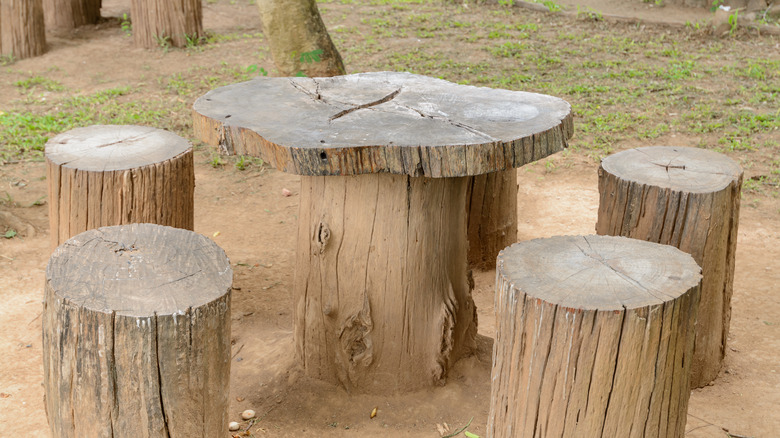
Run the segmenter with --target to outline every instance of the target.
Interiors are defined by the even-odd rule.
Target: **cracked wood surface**
[[[93,228],[131,223],[153,223],[192,230],[194,225],[194,169],[192,148],[188,141],[170,132],[149,127],[96,125],[71,130],[52,138],[47,144],[45,150],[49,199],[50,226],[52,249],[79,233]]]
[[[464,201],[468,177],[442,179],[416,178],[405,175],[378,174],[352,177],[303,176],[298,226],[298,242],[294,289],[294,334],[297,356],[307,375],[342,385],[351,391],[377,393],[408,391],[444,384],[450,367],[459,358],[476,349],[477,318],[466,269],[465,214]]]
[[[501,252],[498,258],[495,304],[497,327],[494,345],[488,437],[683,437],[685,430],[694,327],[701,282],[700,269],[691,256],[669,246],[615,236],[559,236],[515,244]]]
[[[259,156],[282,171],[304,175],[348,175],[372,173],[388,173],[433,177],[471,176],[516,168],[562,150],[573,133],[571,108],[565,101],[549,96],[531,93],[458,85],[446,81],[408,73],[376,72],[326,78],[259,78],[213,90],[197,100],[193,107],[194,129],[197,137],[209,144],[219,145],[223,153]]]
[[[695,261],[702,267],[703,277],[692,369],[691,385],[695,388],[705,386],[718,376],[725,354],[730,322],[741,185],[743,176],[741,168],[731,159],[721,154],[703,149],[679,147],[646,147],[621,152],[603,159],[599,171],[600,199],[596,232],[600,234],[625,236],[674,246],[692,255]]]
[[[44,295],[43,325],[44,379],[46,410],[52,437],[221,437],[227,428],[230,345],[230,297],[232,270],[224,252],[209,239],[189,231],[150,224],[133,224],[90,230],[75,237],[54,251],[47,268]]]

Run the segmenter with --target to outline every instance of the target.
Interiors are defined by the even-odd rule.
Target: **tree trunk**
[[[87,24],[94,24],[98,22],[100,18],[101,0],[43,0],[46,30],[63,30],[68,31]]]
[[[721,154],[701,149],[676,147],[649,147],[624,151],[604,159],[599,170],[600,202],[596,230],[598,234],[625,236],[674,246],[692,255],[704,272],[692,368],[691,386],[695,388],[705,386],[717,377],[724,358],[730,321],[742,171],[736,163]]]
[[[136,45],[147,48],[164,47],[164,46],[183,47],[190,43],[196,43],[203,34],[202,21],[202,7],[201,0],[131,0],[131,12],[134,41]]]
[[[92,126],[72,130],[54,137],[46,145],[47,174],[49,201],[49,213],[52,249],[79,233],[96,227],[134,223],[153,223],[192,230],[194,226],[194,169],[192,148],[188,141],[172,133],[154,128],[135,126]]]
[[[133,224],[91,230],[77,236],[53,253],[46,272],[43,318],[43,343],[45,406],[52,436],[59,438],[114,437],[223,437],[227,427],[230,354],[230,295],[232,271],[225,253],[209,239],[193,232],[150,224]]]
[[[491,401],[487,437],[683,437],[687,418],[690,361],[693,347],[693,329],[700,289],[700,269],[689,255],[671,247],[632,239],[608,236],[562,236],[523,242],[509,247],[499,255],[495,303],[497,324],[491,385]]]
[[[327,77],[346,74],[341,56],[332,41],[322,20],[315,0],[257,0],[263,27],[263,31],[269,41],[274,62],[281,76],[294,76],[300,73],[310,77]]]
[[[402,175],[378,174],[345,177],[303,176],[302,182],[295,281],[295,336],[297,353],[307,375],[336,383],[357,391],[380,393],[411,390],[443,383],[450,365],[474,349],[477,330],[476,312],[466,274],[466,253],[465,234],[465,197],[467,177],[440,179],[418,178]]]
[[[494,269],[498,253],[506,247],[517,242],[517,173],[515,169],[479,175],[470,178],[467,195],[468,227],[468,255],[469,265],[478,269],[487,270]]]
[[[46,48],[45,30],[42,0],[3,0],[0,4],[0,56],[9,57],[19,59],[38,56],[44,53]]]

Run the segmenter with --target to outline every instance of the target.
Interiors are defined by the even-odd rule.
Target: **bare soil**
[[[234,266],[233,343],[230,419],[238,422],[241,410],[253,408],[260,418],[250,429],[252,436],[296,437],[301,436],[386,436],[439,437],[437,425],[446,423],[453,431],[473,419],[469,431],[483,436],[488,413],[492,341],[494,271],[476,273],[474,297],[479,310],[480,352],[458,362],[447,378],[447,385],[409,394],[360,395],[301,376],[292,360],[291,305],[299,178],[266,168],[240,171],[231,166],[210,166],[212,151],[200,146],[196,153],[195,230],[211,238],[225,249]],[[692,392],[686,437],[777,436],[780,430],[780,224],[780,202],[771,196],[753,195],[743,198],[738,241],[730,342],[723,370],[713,385]],[[14,202],[0,204],[0,232],[13,228],[20,233],[14,238],[0,241],[0,437],[48,435],[43,403],[41,344],[41,306],[45,267],[49,257],[48,206],[34,204],[46,196],[45,165],[35,161],[0,166],[0,192],[7,192]],[[212,51],[148,51],[134,48],[115,19],[64,37],[50,37],[50,51],[42,57],[21,61],[3,70],[0,80],[0,105],[20,97],[11,82],[25,71],[45,71],[56,64],[58,77],[71,89],[86,92],[124,84],[134,85],[182,70],[182,66],[212,66],[221,62],[251,64],[264,49],[242,39],[222,45],[218,54]],[[520,240],[554,235],[594,233],[598,200],[596,162],[582,153],[555,158],[546,166],[539,162],[518,170]],[[205,27],[213,32],[258,32],[260,24],[254,5],[240,1],[204,2]],[[129,11],[129,2],[104,0],[103,16],[120,17]],[[333,18],[346,11],[328,3]],[[590,7],[607,13],[608,0]],[[639,146],[628,141],[619,148]],[[377,417],[368,418],[376,406]],[[641,17],[642,7],[633,12]],[[283,188],[293,193],[284,197]]]

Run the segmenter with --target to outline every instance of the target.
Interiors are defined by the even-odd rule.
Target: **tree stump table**
[[[202,0],[131,0],[132,31],[135,45],[146,48],[154,48],[169,45],[175,47],[184,47],[192,43],[197,43],[200,37],[204,35],[202,24],[203,17],[202,8]]]
[[[153,223],[192,230],[194,226],[194,169],[192,148],[188,141],[170,132],[150,127],[97,125],[70,130],[51,139],[45,147],[49,201],[49,213],[52,249],[81,232],[98,227],[134,223]]]
[[[230,355],[230,298],[232,271],[225,253],[209,239],[190,231],[151,224],[132,224],[90,230],[72,238],[54,252],[47,267],[43,310],[43,345],[45,404],[52,437],[62,438],[109,437],[196,437],[207,438],[224,436],[227,429]]]
[[[302,175],[294,296],[294,334],[298,358],[306,374],[363,392],[402,391],[443,383],[451,363],[475,348],[476,313],[467,276],[466,193],[470,176],[516,168],[562,149],[571,128],[570,106],[560,99],[537,94],[464,86],[413,74],[380,72],[325,78],[262,78],[213,90],[196,101],[194,108],[194,130],[203,141],[218,145],[223,152],[259,156],[282,171]]]
[[[717,377],[725,355],[730,320],[741,187],[743,174],[739,165],[724,155],[703,149],[679,147],[646,147],[619,152],[602,160],[599,172],[600,199],[596,232],[605,235],[620,235],[674,246],[690,254],[702,268],[703,276],[692,368],[691,386],[695,388],[705,386]]]
[[[44,12],[46,29],[49,30],[70,31],[80,26],[97,23],[100,19],[102,0],[43,0],[43,8]]]
[[[497,322],[494,346],[488,437],[683,437],[686,423],[693,336],[701,280],[700,269],[691,256],[670,246],[615,236],[559,236],[518,243],[502,251],[498,258],[495,304]]]

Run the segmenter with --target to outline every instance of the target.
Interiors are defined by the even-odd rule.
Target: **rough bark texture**
[[[477,327],[476,312],[466,274],[465,211],[466,178],[437,179],[417,178],[401,175],[380,174],[342,177],[302,177],[295,287],[295,337],[298,355],[307,375],[341,384],[350,390],[381,393],[410,390],[443,383],[450,365],[460,357],[474,350]]]
[[[185,47],[188,41],[197,41],[203,35],[202,18],[202,7],[201,0],[132,0],[131,6],[132,27],[135,45],[147,48],[153,48],[168,44],[174,47]]]
[[[310,77],[326,77],[346,74],[341,56],[333,43],[323,22],[315,0],[257,0],[263,27],[263,31],[269,41],[272,55],[280,76],[293,76],[301,72]]]
[[[497,316],[497,328],[494,346],[488,437],[683,437],[687,417],[690,361],[693,345],[693,329],[700,289],[700,269],[689,255],[669,246],[613,236],[562,236],[518,243],[501,252],[498,259],[495,305]]]
[[[52,249],[81,232],[98,227],[134,223],[154,223],[192,230],[194,226],[194,172],[192,148],[188,141],[170,132],[153,128],[134,126],[96,126],[78,128],[56,136],[47,143],[46,151],[51,240]]]
[[[100,18],[101,0],[43,0],[43,4],[46,29],[66,31],[88,24],[94,24],[98,22]]]
[[[596,230],[598,234],[625,236],[674,246],[692,255],[704,272],[692,368],[691,386],[697,388],[706,385],[716,378],[721,367],[725,353],[731,313],[731,303],[742,177],[742,170],[734,161],[720,154],[702,149],[674,147],[649,147],[625,151],[603,159],[599,172],[600,202]]]
[[[44,53],[46,48],[44,17],[42,0],[1,0],[0,5],[0,55],[19,59],[38,56]]]
[[[232,271],[225,253],[207,238],[189,231],[150,224],[133,224],[91,230],[76,236],[55,251],[47,267],[43,316],[43,345],[45,404],[52,436],[60,438],[111,437],[223,437],[227,427],[230,354],[230,295]]]
[[[468,176],[513,169],[564,149],[573,130],[570,105],[559,98],[538,94],[460,85],[437,79],[407,73],[377,72],[327,78],[261,78],[216,89],[197,99],[193,109],[193,127],[197,137],[209,144],[219,145],[222,153],[258,156],[283,171],[303,175],[348,175],[384,172],[416,176],[439,177]]]
[[[468,229],[468,255],[469,265],[478,269],[487,270],[494,269],[498,252],[517,241],[517,171],[513,169],[471,177],[467,195]]]

